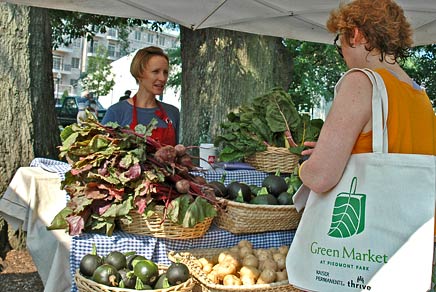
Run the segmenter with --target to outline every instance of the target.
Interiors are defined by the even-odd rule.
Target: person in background
[[[103,125],[109,122],[115,122],[122,126],[129,126],[133,130],[137,124],[148,125],[154,117],[157,121],[157,128],[153,130],[152,137],[161,143],[167,145],[175,145],[178,143],[180,116],[179,110],[174,106],[157,100],[156,97],[162,95],[168,78],[169,68],[169,60],[167,55],[158,47],[151,46],[138,50],[131,63],[130,71],[139,86],[138,90],[134,96],[119,102],[109,107],[102,121]]]
[[[80,125],[82,124],[82,121],[86,120],[87,116],[86,110],[94,116],[97,121],[98,110],[97,103],[94,99],[90,99],[92,100],[89,100],[85,108],[79,108],[79,110],[77,116],[77,124]]]
[[[368,68],[380,74],[386,86],[388,97],[388,152],[393,153],[436,155],[436,117],[427,93],[398,65],[398,59],[408,56],[408,50],[412,45],[412,31],[401,7],[391,0],[355,0],[332,11],[327,23],[328,31],[337,34],[334,43],[348,68]],[[317,142],[305,142],[305,146],[310,147],[301,154],[310,157],[300,165],[299,172],[302,182],[314,192],[323,193],[333,188],[340,180],[351,154],[372,152],[372,84],[364,72],[354,71],[345,75],[338,87],[332,106],[321,131]]]
[[[131,91],[130,90],[126,90],[123,96],[120,97],[119,100],[120,101],[127,99],[129,99],[131,94]]]

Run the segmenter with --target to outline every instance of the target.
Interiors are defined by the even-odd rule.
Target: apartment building
[[[177,32],[168,31],[164,32],[157,32],[141,28],[131,28],[127,40],[128,44],[126,52],[122,53],[122,47],[126,41],[119,38],[119,31],[113,28],[109,28],[106,33],[99,33],[94,36],[93,41],[88,41],[84,37],[73,41],[73,43],[67,46],[61,46],[52,51],[53,55],[53,63],[54,95],[56,99],[60,99],[63,93],[67,91],[69,95],[80,95],[82,91],[79,84],[81,73],[86,72],[87,68],[88,58],[94,56],[98,46],[103,46],[107,49],[108,57],[111,61],[117,60],[124,56],[141,48],[152,45],[160,47],[165,50],[176,47],[180,45]]]

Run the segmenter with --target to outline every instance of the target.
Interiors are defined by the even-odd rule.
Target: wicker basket
[[[258,170],[271,173],[280,170],[281,173],[292,173],[298,164],[299,156],[290,152],[289,149],[282,147],[267,147],[267,150],[262,152],[258,152],[250,156],[245,158],[245,161],[254,167]]]
[[[79,292],[119,292],[136,291],[132,289],[112,287],[100,284],[86,278],[80,274],[79,270],[77,270],[75,276],[75,281]],[[188,292],[193,290],[195,283],[192,277],[183,283],[165,289],[147,290],[140,290],[143,291],[164,292],[177,291],[181,291]],[[167,270],[166,266],[159,265],[159,270],[161,274]]]
[[[126,224],[121,221],[120,224],[122,230],[128,233],[150,236],[161,238],[176,239],[190,239],[202,237],[208,230],[212,222],[213,218],[208,218],[191,228],[187,228],[175,223],[174,223],[167,218],[163,221],[163,206],[156,206],[154,214],[146,218],[136,212],[136,210],[132,210],[129,214],[133,220],[131,224]]]
[[[297,211],[294,205],[260,205],[236,202],[224,199],[218,199],[226,206],[222,209],[218,211],[218,216],[214,219],[217,226],[230,232],[235,234],[250,233],[255,233],[271,231],[290,230],[297,229],[302,213]]]
[[[168,253],[169,260],[181,262],[188,266],[191,274],[200,285],[204,292],[238,291],[243,292],[253,291],[258,292],[264,291],[271,292],[297,292],[301,291],[292,286],[286,281],[277,282],[269,284],[262,284],[238,286],[227,286],[216,284],[210,280],[199,265],[197,259],[204,257],[205,258],[210,260],[219,255],[223,251],[228,249],[216,248],[214,249],[194,249],[183,252],[176,252],[172,251]]]

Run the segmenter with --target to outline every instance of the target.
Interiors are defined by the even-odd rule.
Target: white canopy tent
[[[2,2],[49,8],[123,17],[173,22],[195,30],[210,27],[234,30],[258,34],[303,40],[315,42],[332,43],[332,36],[325,27],[325,23],[331,10],[339,6],[340,0],[9,0],[0,0]],[[419,45],[436,43],[436,0],[397,0],[404,10],[415,31],[414,35],[415,45]]]

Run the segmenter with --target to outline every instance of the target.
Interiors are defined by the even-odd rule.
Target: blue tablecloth
[[[104,235],[87,233],[72,237],[70,253],[70,272],[73,279],[75,272],[79,267],[81,258],[86,254],[91,252],[93,244],[95,244],[99,255],[107,255],[110,251],[117,250],[123,252],[134,251],[158,263],[165,264],[170,264],[166,254],[172,250],[177,251],[198,248],[221,248],[230,247],[237,244],[242,239],[250,240],[255,248],[278,247],[282,245],[290,245],[294,237],[295,231],[281,231],[235,235],[212,224],[210,230],[202,237],[197,239],[179,240],[175,240],[130,234],[119,231],[115,232],[111,237]],[[226,185],[233,181],[243,182],[260,186],[263,180],[268,174],[263,172],[252,170],[231,170],[216,169],[203,172],[194,172],[193,174],[205,177],[207,181],[221,180],[223,174],[226,174],[224,184]],[[57,172],[63,179],[65,173],[70,169],[69,165],[63,162],[41,158],[37,158],[32,162],[31,166],[38,166],[48,171]],[[71,291],[76,292],[77,288],[73,280]]]

